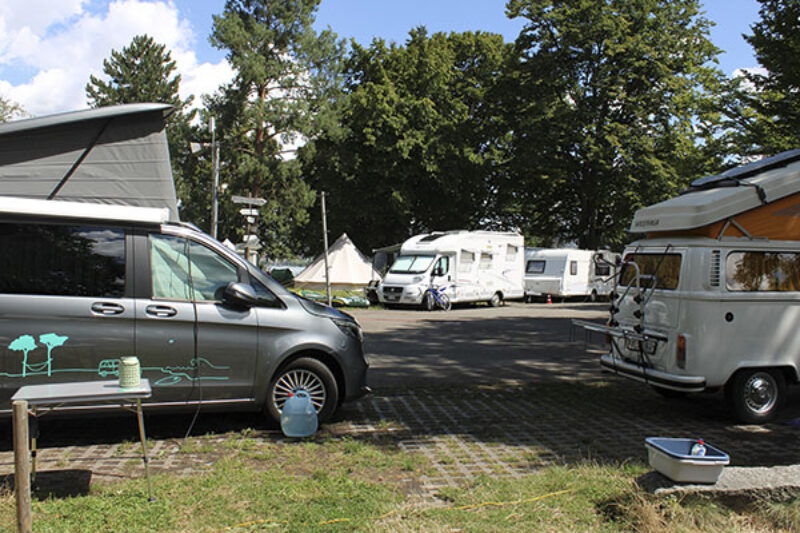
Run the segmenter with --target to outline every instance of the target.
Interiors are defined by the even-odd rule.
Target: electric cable
[[[199,397],[196,408],[183,440],[187,440],[199,416],[203,398],[203,388],[199,378],[198,338],[199,333],[197,305],[194,287],[192,271],[192,264],[189,238],[184,240],[184,254],[187,259],[187,270],[190,295],[193,311],[193,352],[192,365],[194,374],[192,382],[192,386],[187,400],[191,399],[196,387],[199,391]]]

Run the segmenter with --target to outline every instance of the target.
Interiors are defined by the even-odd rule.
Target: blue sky
[[[211,92],[232,75],[222,53],[207,44],[213,15],[222,12],[225,0],[1,0],[0,5],[0,95],[19,102],[32,116],[86,107],[84,88],[90,74],[101,75],[102,60],[110,55],[111,50],[127,46],[134,35],[147,32],[171,50],[182,77],[182,93],[198,95]],[[505,0],[323,0],[317,18],[317,28],[331,27],[340,37],[368,44],[374,36],[403,43],[411,28],[424,24],[431,32],[479,30],[500,33],[510,42],[516,37],[525,21],[508,19],[505,15]],[[703,4],[709,18],[716,23],[711,32],[712,41],[726,52],[720,56],[720,68],[730,76],[736,69],[758,67],[751,49],[742,37],[759,18],[757,0],[705,0]]]

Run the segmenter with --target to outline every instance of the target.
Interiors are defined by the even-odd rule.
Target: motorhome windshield
[[[625,255],[625,259],[620,276],[619,284],[623,286],[636,285],[636,269],[626,263],[634,262],[638,265],[641,278],[640,284],[642,288],[653,288],[667,290],[673,290],[677,288],[681,269],[681,255],[677,253],[634,253]]]
[[[400,255],[395,261],[390,270],[391,273],[395,273],[418,274],[426,272],[436,257],[433,255]]]

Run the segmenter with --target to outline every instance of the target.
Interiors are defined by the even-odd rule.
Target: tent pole
[[[330,280],[329,275],[328,252],[328,237],[327,232],[326,209],[325,198],[326,194],[323,190],[321,193],[321,206],[322,216],[323,232],[324,254],[325,280],[328,307],[332,305],[332,300]]]

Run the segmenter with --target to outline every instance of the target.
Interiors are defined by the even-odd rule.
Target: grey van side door
[[[258,331],[255,311],[251,309],[233,309],[222,304],[222,292],[228,283],[239,281],[241,274],[237,265],[209,246],[185,236],[153,232],[139,237],[137,248],[146,259],[137,263],[144,266],[145,274],[138,277],[136,309],[136,347],[144,372],[153,385],[153,401],[180,402],[195,400],[251,400],[253,379],[258,343]]]
[[[41,223],[29,222],[0,222],[0,314],[0,347],[4,364],[0,369],[0,406],[5,409],[12,394],[22,385],[100,379],[116,379],[119,356],[134,354],[134,300],[131,292],[132,264],[130,258],[130,241],[123,228],[92,225]]]

